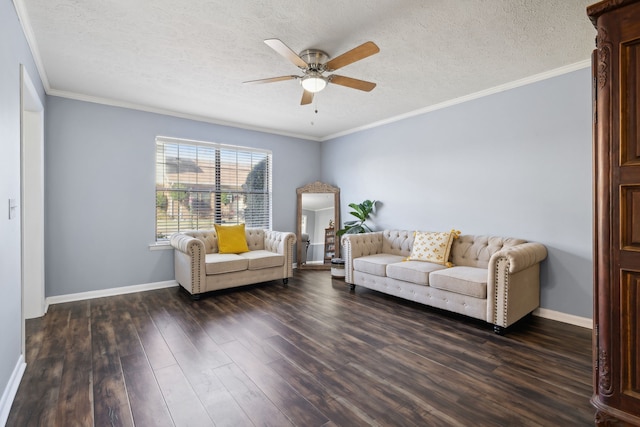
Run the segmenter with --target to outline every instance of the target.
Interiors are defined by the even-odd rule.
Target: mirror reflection
[[[329,263],[335,254],[334,227],[335,222],[334,211],[334,195],[330,193],[317,193],[315,194],[302,194],[302,206],[301,229],[302,243],[305,250],[303,261],[309,264]]]
[[[339,202],[339,189],[323,183],[317,182],[298,189],[298,213],[297,220],[298,232],[297,259],[299,268],[330,269],[332,258],[339,257],[339,247],[335,233],[337,231],[336,224],[339,224],[338,212]]]

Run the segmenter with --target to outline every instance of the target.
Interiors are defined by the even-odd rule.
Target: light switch
[[[16,216],[17,209],[18,205],[17,204],[16,199],[9,199],[9,220],[14,219]]]

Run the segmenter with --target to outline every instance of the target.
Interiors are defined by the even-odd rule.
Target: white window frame
[[[217,143],[158,136],[155,143],[156,184],[155,182],[156,206],[154,227],[156,244],[166,243],[170,235],[180,231],[200,229],[213,229],[213,224],[246,223],[248,227],[272,229],[272,152],[268,150]],[[201,169],[198,165],[198,158],[185,155],[181,158],[181,152],[211,153],[213,149],[216,154],[214,163],[207,157],[212,174],[205,175],[202,183],[189,182],[188,174],[180,172],[185,160],[195,166],[196,172]],[[265,186],[260,189],[247,189],[247,181],[241,182],[243,174],[249,176],[262,161],[266,161],[265,175],[260,182]],[[247,205],[251,196],[257,196],[258,200],[267,200],[258,204],[262,206],[256,217],[245,218]],[[226,176],[235,172],[237,181],[234,189],[221,189],[222,175]],[[236,207],[235,218],[223,215],[223,194],[226,201]],[[177,215],[175,208],[176,200],[171,200],[171,215],[165,206],[176,192],[179,196]],[[166,147],[178,148],[177,157],[168,156]],[[249,165],[253,166],[248,174],[246,169]],[[177,169],[177,174],[168,172]],[[235,153],[235,167],[232,159]]]

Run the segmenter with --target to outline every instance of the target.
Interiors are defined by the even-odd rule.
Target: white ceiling
[[[331,193],[303,193],[302,196],[302,208],[307,210],[316,211],[335,207],[334,206],[335,198],[335,194]]]
[[[209,0],[14,0],[49,94],[106,103],[317,140],[322,140],[420,112],[456,100],[509,87],[515,81],[527,81],[586,66],[593,48],[595,32],[584,10],[596,0]],[[316,96],[312,105],[300,106],[302,90],[297,80],[258,85],[243,85],[242,81],[301,73],[297,68],[262,42],[268,38],[279,38],[296,52],[318,47],[334,57],[370,39],[381,48],[378,54],[342,68],[338,74],[378,83],[371,93],[331,84]]]

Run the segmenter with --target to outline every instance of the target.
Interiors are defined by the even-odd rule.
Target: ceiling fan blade
[[[307,105],[313,102],[314,93],[304,90],[301,101],[301,105]]]
[[[333,75],[329,76],[329,82],[351,88],[369,92],[375,88],[377,84],[370,82],[366,81],[343,76],[337,75]]]
[[[359,46],[348,51],[331,60],[326,63],[326,71],[333,71],[355,62],[375,54],[380,51],[379,47],[372,41],[368,41]]]
[[[247,84],[254,84],[269,83],[282,81],[287,80],[297,79],[300,77],[295,75],[291,75],[289,76],[284,76],[269,78],[254,80],[246,81],[242,83]]]
[[[265,45],[266,44],[278,53],[287,59],[300,68],[304,69],[308,67],[308,64],[303,60],[292,50],[280,40],[275,38],[273,39],[268,39],[264,40]]]

